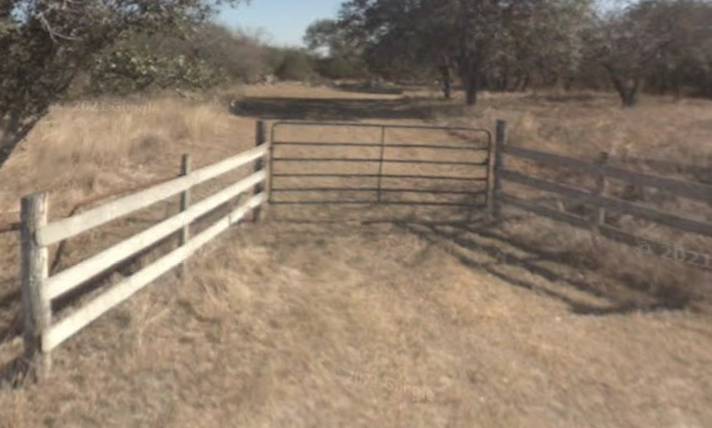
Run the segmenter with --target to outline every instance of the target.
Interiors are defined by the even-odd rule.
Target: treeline
[[[624,106],[631,107],[636,104],[640,93],[646,90],[661,94],[690,95],[712,97],[712,3],[708,0],[643,0],[637,1],[551,0],[352,0],[342,4],[338,19],[317,21],[308,29],[305,40],[312,49],[326,51],[332,59],[345,59],[387,79],[420,78],[437,78],[442,82],[444,95],[449,98],[455,79],[465,88],[467,104],[476,104],[478,90],[515,91],[536,87],[591,88],[595,89],[612,88],[618,93]]]
[[[273,79],[306,81],[319,80],[323,77],[338,78],[352,75],[339,62],[329,58],[323,58],[305,49],[270,46],[258,32],[254,34],[229,29],[211,22],[206,22],[191,29],[189,34],[164,33],[158,34],[130,33],[95,56],[88,67],[75,81],[75,91],[80,94],[114,94],[121,95],[155,89],[179,88],[204,89],[232,82],[257,83]]]
[[[126,94],[164,88],[206,88],[230,81],[251,82],[263,80],[268,76],[289,80],[312,80],[321,77],[344,77],[350,74],[342,62],[320,57],[306,50],[270,47],[257,36],[231,31],[214,24],[213,18],[226,7],[236,7],[250,0],[128,0],[116,1],[94,0],[71,1],[63,0],[0,0],[0,168],[6,162],[18,145],[46,114],[53,103],[72,97],[101,94]]]

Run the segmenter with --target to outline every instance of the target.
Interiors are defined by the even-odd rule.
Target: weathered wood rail
[[[669,192],[677,196],[707,203],[712,207],[712,186],[639,173],[612,166],[606,165],[607,153],[596,163],[559,155],[507,145],[507,123],[498,120],[494,159],[494,205],[489,209],[494,218],[500,217],[502,205],[510,205],[526,211],[577,227],[589,229],[594,233],[625,244],[646,248],[652,254],[662,256],[669,255],[671,246],[640,237],[614,227],[607,222],[607,211],[626,214],[685,232],[712,238],[712,224],[647,207],[628,201],[605,195],[609,179],[616,179],[641,188],[650,187]],[[546,166],[572,170],[593,176],[598,184],[594,190],[584,190],[518,172],[507,168],[504,160],[508,157],[519,158]],[[507,182],[514,183],[528,188],[555,194],[566,200],[594,207],[594,213],[589,219],[542,205],[507,193],[502,186]],[[686,263],[712,270],[712,261],[710,255],[683,249],[675,248],[675,257]]]
[[[257,211],[268,199],[264,184],[268,177],[264,161],[269,152],[264,123],[258,121],[255,148],[209,166],[191,171],[190,156],[183,156],[180,177],[117,199],[95,208],[54,222],[48,222],[49,196],[45,193],[30,195],[22,199],[21,210],[22,266],[22,299],[23,303],[25,358],[38,377],[44,377],[50,369],[52,351],[92,322],[170,270],[180,266],[199,249],[245,217],[250,211]],[[73,266],[54,275],[49,275],[48,248],[122,217],[179,194],[181,200],[179,213],[88,258]],[[123,261],[145,250],[176,233],[180,233],[180,243],[178,247],[124,280],[111,286],[59,319],[53,319],[52,302],[74,290]],[[254,173],[191,206],[190,190],[196,186],[235,170],[254,164]],[[190,224],[247,193],[252,193],[251,197],[195,236],[190,235]]]

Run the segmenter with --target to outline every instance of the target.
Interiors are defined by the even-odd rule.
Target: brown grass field
[[[187,277],[167,276],[99,320],[55,351],[52,377],[44,383],[0,388],[0,427],[217,427],[393,426],[398,427],[712,427],[712,275],[675,262],[641,255],[636,249],[590,239],[589,234],[514,210],[506,210],[503,224],[488,223],[479,212],[450,209],[273,206],[263,222],[236,227],[190,261]],[[0,173],[0,222],[16,221],[19,197],[33,191],[50,191],[52,219],[67,215],[79,201],[177,174],[181,153],[191,153],[198,167],[253,147],[255,118],[470,126],[492,129],[497,118],[509,121],[513,144],[589,159],[606,150],[614,162],[637,171],[712,184],[712,101],[647,98],[637,110],[621,111],[613,95],[592,93],[485,94],[480,106],[471,110],[437,99],[431,90],[408,90],[404,96],[384,96],[291,84],[247,87],[193,100],[168,96],[56,107]],[[0,368],[19,354],[18,240],[13,234],[0,235]],[[60,262],[60,270],[178,210],[175,199],[71,240]],[[623,218],[620,222],[632,232],[712,255],[712,241]],[[685,202],[671,195],[647,195],[646,204],[712,222],[712,207]],[[374,141],[373,131],[349,128],[327,133],[284,129],[289,140]],[[575,174],[543,170],[527,164],[513,165],[559,181],[589,185]],[[388,135],[393,142],[462,137],[399,130]],[[144,261],[138,260],[114,273],[109,282],[134,272]],[[442,154],[391,152],[392,157],[431,158]],[[218,183],[198,188],[196,200],[213,192]],[[350,149],[349,156],[366,157],[374,154],[367,149]],[[294,156],[310,156],[308,148],[289,149]],[[394,166],[387,172],[406,173],[413,167]],[[227,107],[233,99],[241,100],[232,113]],[[402,180],[392,186],[414,186]],[[354,184],[336,180],[328,185]]]

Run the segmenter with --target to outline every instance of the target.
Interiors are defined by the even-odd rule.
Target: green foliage
[[[91,70],[91,89],[93,93],[124,95],[152,88],[200,88],[205,89],[216,85],[225,80],[225,76],[201,59],[188,59],[185,55],[157,57],[148,50],[114,50],[109,54],[96,60]]]
[[[347,79],[362,78],[367,76],[364,65],[358,58],[354,61],[341,57],[328,57],[326,58],[320,58],[316,60],[316,71],[322,76],[329,79]]]
[[[285,52],[283,56],[280,65],[275,69],[275,74],[279,79],[284,80],[305,81],[309,80],[315,76],[315,71],[310,57],[306,52],[299,50],[294,50],[290,49]]]
[[[172,34],[183,38],[194,26],[207,21],[221,6],[238,4],[241,0],[132,0],[116,1],[94,0],[71,1],[65,0],[0,0],[0,51],[3,57],[0,63],[0,127],[3,131],[0,138],[0,168],[20,142],[46,113],[50,105],[63,97],[76,77],[90,67],[95,56],[109,49],[130,34]],[[138,64],[124,68],[137,74],[142,79],[146,78],[145,60],[138,60]],[[202,80],[199,70],[185,73],[188,80]]]

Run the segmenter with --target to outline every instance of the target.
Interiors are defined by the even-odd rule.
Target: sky
[[[235,9],[226,9],[220,14],[218,21],[231,27],[250,30],[260,29],[265,31],[270,42],[278,45],[299,46],[303,45],[302,39],[306,29],[315,19],[326,18],[334,18],[343,0],[252,0],[249,5],[243,5]]]

